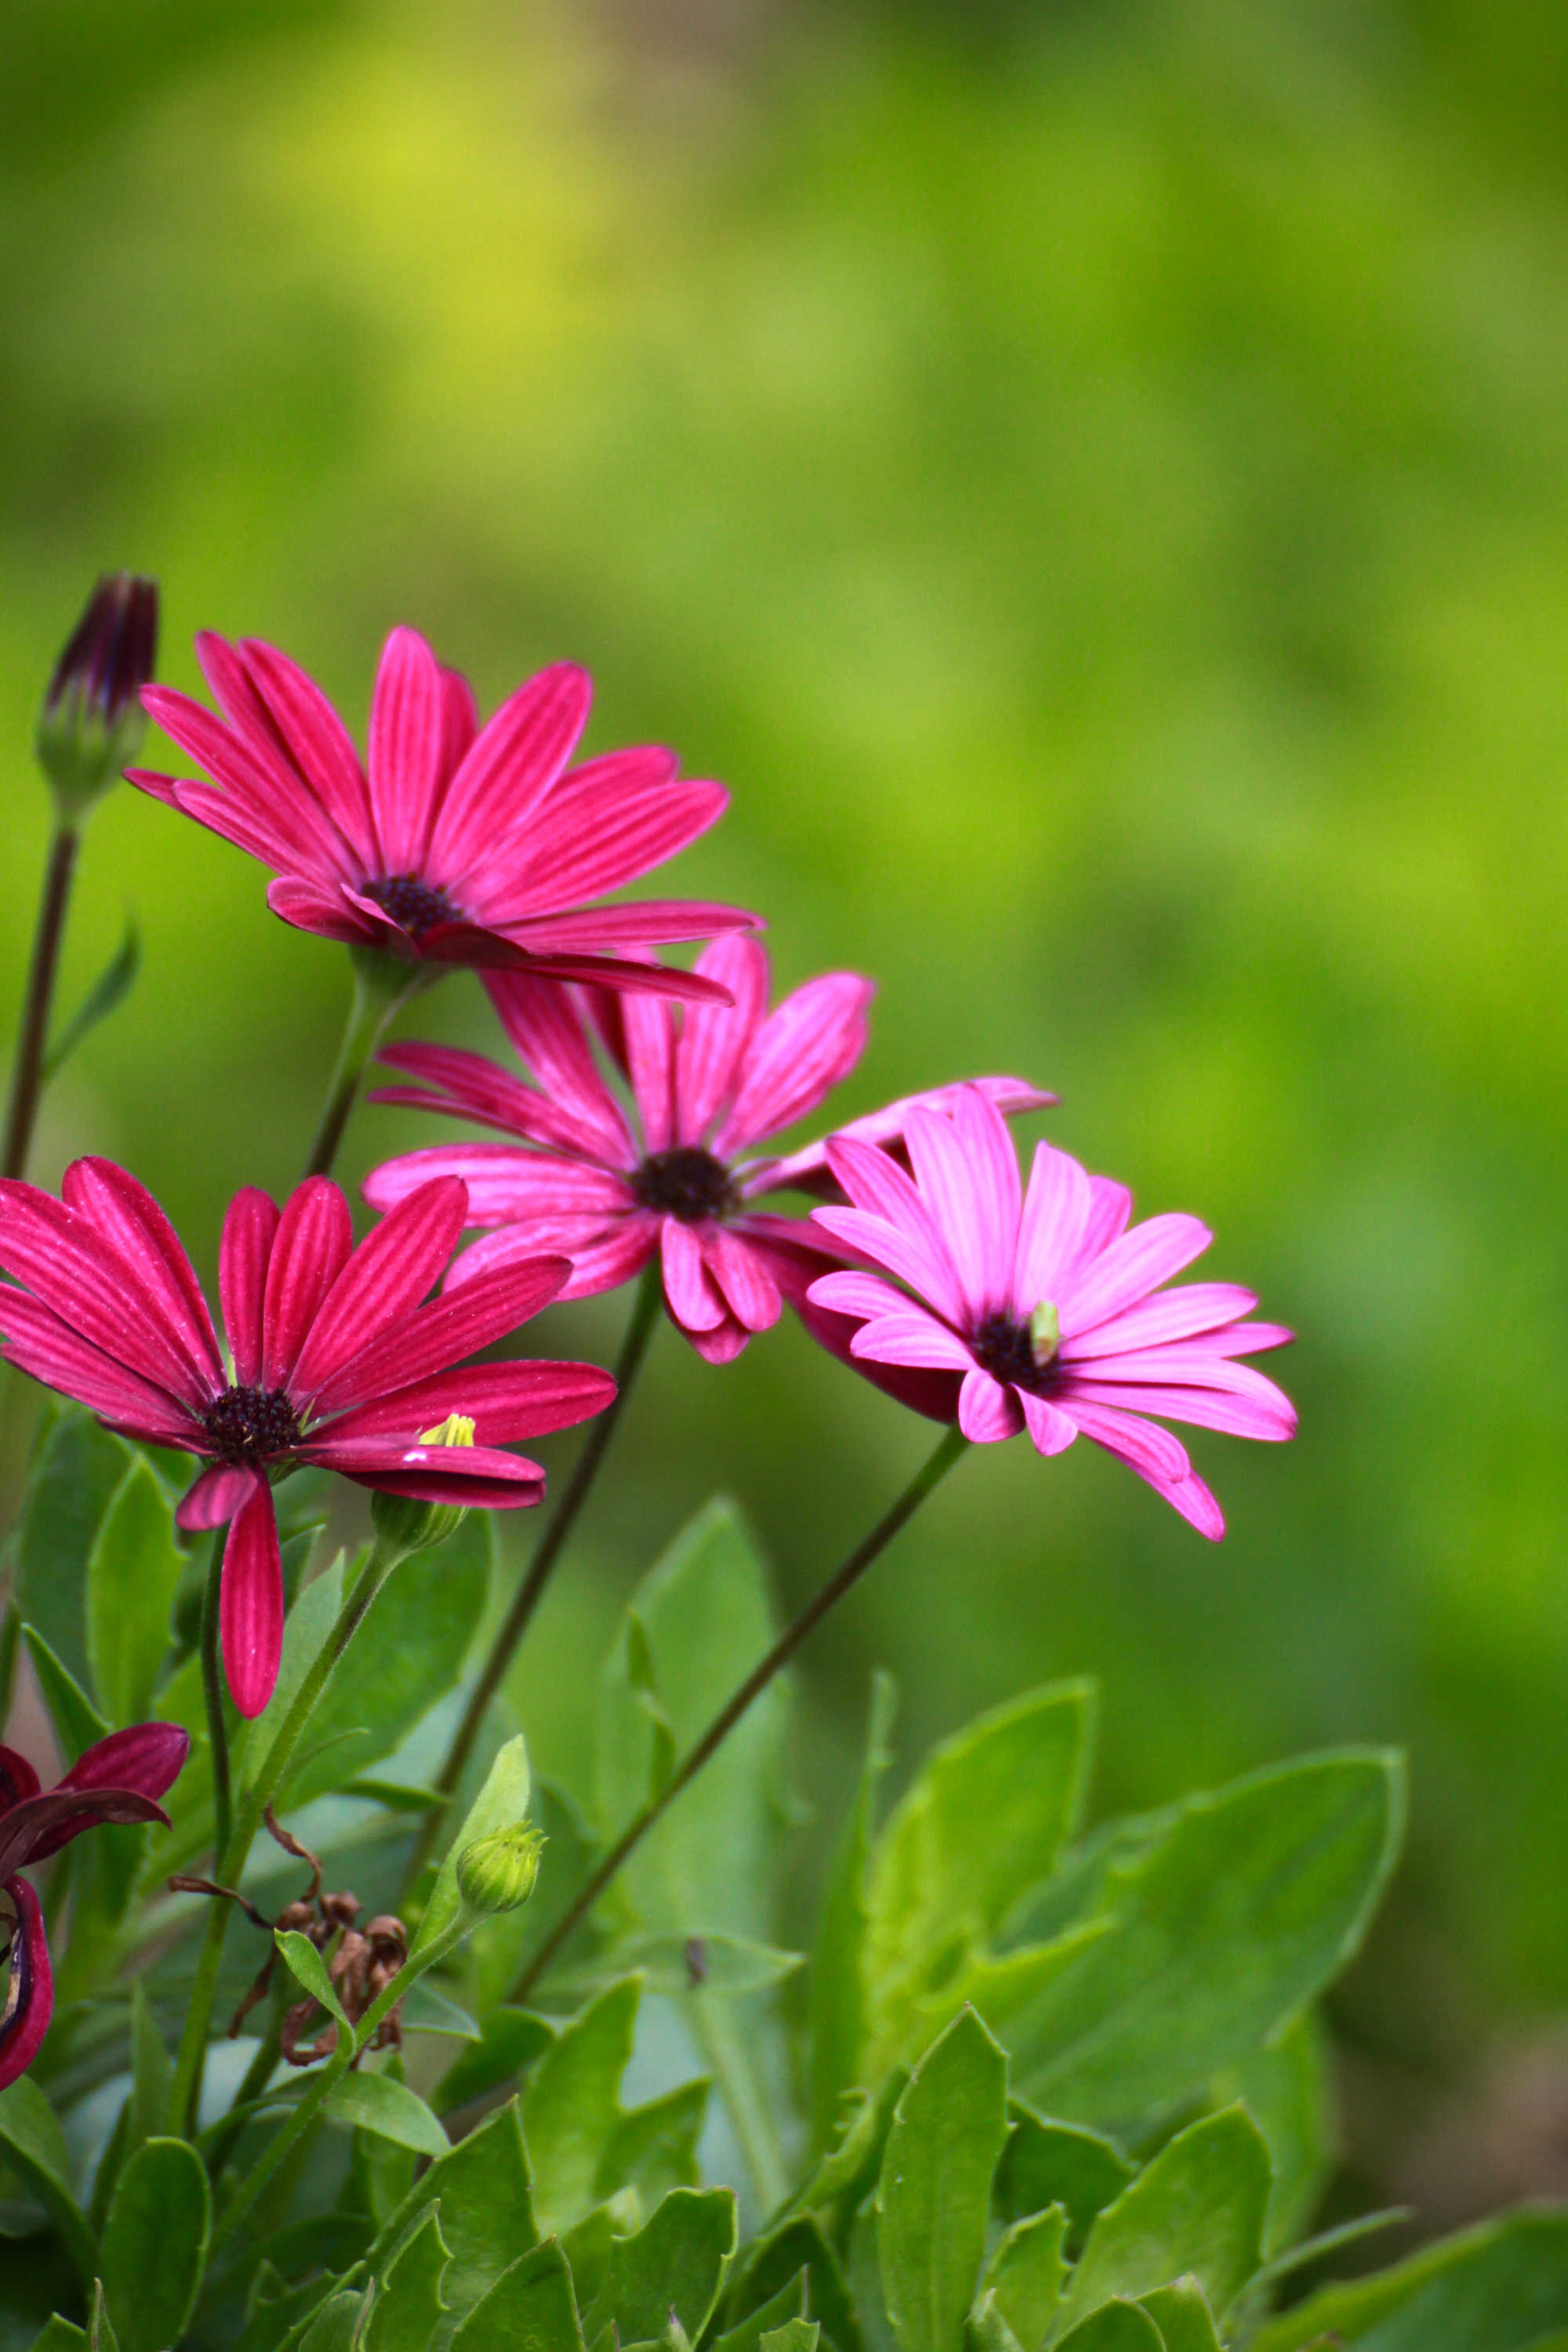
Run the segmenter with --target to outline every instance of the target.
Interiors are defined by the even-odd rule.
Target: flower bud
[[[381,1547],[401,1558],[435,1548],[451,1537],[467,1515],[463,1506],[437,1503],[408,1496],[376,1491],[372,1497],[372,1520]],[[417,1442],[419,1447],[440,1446],[471,1447],[475,1442],[475,1422],[469,1417],[454,1413],[437,1427],[422,1433]]]
[[[156,654],[159,596],[155,583],[124,572],[101,577],[77,627],[58,660],[38,720],[35,748],[63,817],[79,818],[137,755],[147,724],[140,692],[153,676]]]
[[[1042,1300],[1035,1306],[1028,1321],[1032,1359],[1037,1370],[1044,1370],[1056,1359],[1060,1346],[1059,1315],[1056,1304]]]
[[[472,1908],[488,1916],[519,1909],[531,1897],[537,1879],[541,1854],[546,1841],[545,1834],[524,1821],[473,1842],[459,1855],[457,1867],[458,1886],[462,1898]]]

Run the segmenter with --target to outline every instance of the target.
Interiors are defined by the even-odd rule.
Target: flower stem
[[[955,1423],[945,1433],[937,1449],[872,1530],[811,1599],[714,1717],[658,1795],[636,1814],[555,1924],[509,1996],[511,2002],[523,2006],[554,1958],[649,1832],[700,1772],[758,1697],[814,1631],[859,1580],[966,1449],[968,1442]]]
[[[216,1530],[204,1596],[200,1627],[200,1652],[205,1704],[213,1775],[215,1818],[215,1853],[219,1857],[226,1852],[233,1828],[231,1765],[228,1747],[220,1638],[220,1601],[223,1565],[228,1530],[226,1524]]]
[[[40,903],[6,1118],[3,1175],[19,1179],[25,1174],[41,1090],[50,1009],[79,837],[78,827],[62,820],[55,830]]]
[[[246,1797],[227,1844],[218,1850],[216,1876],[226,1885],[237,1885],[267,1807],[276,1795],[315,1707],[333,1671],[400,1554],[377,1549],[373,1551],[353,1584],[329,1637],[305,1675],[254,1783]],[[216,1900],[209,1913],[205,1936],[189,2000],[171,2095],[169,2128],[175,2136],[195,2137],[203,2069],[227,1921],[227,1907]]]
[[[354,983],[350,1013],[336,1066],[304,1175],[330,1175],[364,1072],[391,1020],[402,1005],[428,984],[429,976],[416,966],[402,963],[394,957],[371,950],[351,950]]]
[[[545,1587],[591,1492],[646,1353],[660,1307],[662,1276],[657,1252],[644,1269],[615,1367],[616,1396],[592,1425],[567,1486],[542,1537],[472,1693],[435,1785],[444,1801],[428,1811],[406,1876],[412,1885],[429,1858],[489,1710],[541,1601]]]

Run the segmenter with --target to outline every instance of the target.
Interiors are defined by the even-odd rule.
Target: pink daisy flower
[[[331,1468],[369,1489],[465,1506],[515,1508],[542,1500],[543,1471],[500,1447],[577,1423],[603,1409],[616,1392],[608,1373],[577,1362],[512,1362],[449,1369],[506,1336],[560,1293],[572,1270],[563,1256],[510,1262],[454,1297],[421,1306],[467,1222],[465,1187],[450,1177],[416,1190],[355,1249],[345,1197],[327,1178],[307,1179],[280,1213],[265,1192],[247,1187],[235,1197],[224,1223],[218,1279],[229,1353],[221,1356],[207,1305],[175,1233],[148,1192],[112,1162],[84,1158],[66,1171],[60,1201],[22,1181],[0,1181],[0,1269],[26,1288],[0,1286],[0,1355],[133,1439],[185,1450],[208,1461],[176,1513],[187,1530],[230,1525],[222,1571],[220,1630],[228,1685],[242,1716],[260,1713],[277,1680],[285,1604],[271,1482],[300,1463]],[[430,1443],[431,1432],[455,1413],[474,1421],[472,1447]]]
[[[475,1054],[426,1045],[395,1045],[379,1057],[426,1084],[384,1089],[371,1099],[471,1118],[530,1145],[473,1143],[422,1149],[384,1164],[363,1186],[372,1205],[386,1210],[436,1175],[459,1175],[468,1187],[470,1222],[497,1229],[459,1256],[447,1279],[448,1293],[521,1256],[558,1248],[574,1262],[563,1298],[587,1297],[626,1282],[658,1251],[669,1314],[709,1362],[730,1362],[837,1254],[815,1242],[805,1221],[766,1213],[760,1204],[782,1188],[832,1188],[820,1141],[785,1159],[755,1157],[755,1147],[816,1108],[861,1056],[873,982],[848,971],[820,975],[769,1010],[769,959],[754,940],[719,940],[703,951],[696,969],[734,1001],[684,1008],[503,973],[486,980],[505,1027],[537,1088]],[[897,1143],[910,1104],[900,1101],[844,1130],[870,1146]],[[1011,1077],[977,1082],[1004,1111],[1039,1107],[1056,1098]],[[590,1021],[632,1095],[629,1111],[608,1083],[592,1048]]]
[[[17,1874],[26,1866],[45,1860],[89,1827],[169,1821],[157,1801],[175,1780],[189,1753],[189,1736],[175,1725],[146,1723],[118,1731],[87,1749],[48,1793],[41,1793],[38,1775],[24,1755],[0,1745],[0,1886],[14,1910],[9,1982],[0,2019],[0,2090],[17,2079],[36,2056],[50,2023],[53,2005],[52,1973],[42,1910],[34,1888]]]
[[[1180,1444],[1148,1414],[1268,1441],[1292,1436],[1297,1416],[1283,1391],[1237,1358],[1288,1343],[1288,1329],[1246,1319],[1258,1302],[1249,1290],[1215,1283],[1161,1288],[1209,1246],[1211,1233],[1191,1215],[1161,1214],[1130,1229],[1131,1193],[1040,1142],[1025,1195],[1011,1139],[993,1103],[975,1087],[959,1087],[949,1107],[915,1106],[903,1123],[912,1175],[845,1134],[827,1142],[827,1161],[853,1206],[816,1210],[814,1219],[847,1249],[909,1286],[901,1291],[868,1272],[833,1272],[813,1283],[808,1298],[818,1308],[858,1319],[849,1355],[863,1365],[947,1373],[958,1423],[973,1442],[997,1442],[1026,1429],[1041,1454],[1057,1454],[1081,1433],[1125,1462],[1207,1538],[1224,1534],[1222,1513]]]
[[[719,783],[678,780],[675,756],[657,747],[631,748],[567,768],[588,714],[592,683],[582,668],[560,663],[529,680],[479,729],[470,688],[409,626],[390,635],[377,671],[364,766],[342,723],[318,687],[283,654],[263,642],[197,635],[197,655],[222,716],[176,690],[150,686],[142,696],[149,713],[213,781],[187,781],[137,768],[130,781],[246,850],[278,874],[267,891],[270,909],[293,926],[416,963],[528,969],[691,998],[714,993],[689,974],[641,960],[654,945],[760,927],[758,917],[726,905],[682,899],[584,905],[645,875],[704,833],[723,812],[729,796]]]

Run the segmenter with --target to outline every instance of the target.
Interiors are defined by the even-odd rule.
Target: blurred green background
[[[734,788],[733,812],[672,879],[764,908],[780,981],[848,963],[881,982],[872,1051],[837,1100],[845,1115],[949,1076],[1015,1069],[1062,1091],[1048,1132],[1157,1208],[1196,1208],[1215,1226],[1213,1275],[1247,1280],[1301,1336],[1286,1366],[1303,1434],[1287,1450],[1194,1438],[1231,1525],[1214,1549],[1087,1444],[1047,1467],[1020,1444],[973,1456],[808,1658],[800,1785],[831,1822],[875,1661],[901,1677],[904,1753],[1032,1679],[1092,1669],[1107,1685],[1100,1803],[1142,1804],[1314,1742],[1400,1740],[1415,1765],[1411,1854],[1377,1939],[1337,2003],[1356,2162],[1460,2210],[1560,2165],[1568,2109],[1550,2037],[1568,2000],[1568,1648],[1563,741],[1568,739],[1568,17],[1539,0],[1163,0],[793,5],[793,0],[10,0],[0,211],[0,740],[6,746],[0,1008],[18,1001],[47,820],[26,751],[41,683],[97,570],[125,563],[163,581],[165,678],[193,688],[195,627],[270,636],[316,674],[359,730],[384,631],[413,620],[493,703],[533,666],[571,655],[595,673],[595,748],[655,738]],[[148,937],[142,983],[50,1097],[37,1174],[86,1148],[119,1156],[157,1190],[207,1267],[231,1188],[292,1181],[312,1127],[347,997],[342,954],[270,919],[251,862],[126,789],[93,824],[67,954],[68,1006],[112,950],[129,904]],[[798,1598],[911,1469],[930,1434],[786,1327],[715,1372],[667,1333],[519,1692],[537,1749],[564,1771],[614,1600],[716,1484],[738,1494]],[[406,1034],[491,1038],[478,985],[463,976],[414,1010]],[[374,1110],[357,1117],[344,1172],[452,1129]],[[546,1347],[609,1356],[624,1297],[548,1318]],[[1546,2114],[1536,2169],[1509,2099]]]

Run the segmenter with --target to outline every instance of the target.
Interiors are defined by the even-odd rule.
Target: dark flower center
[[[1059,1359],[1041,1366],[1036,1360],[1029,1325],[998,1312],[987,1318],[970,1338],[970,1348],[977,1362],[997,1381],[1041,1396],[1049,1393],[1059,1385]]]
[[[204,1425],[219,1461],[237,1465],[254,1465],[298,1448],[303,1433],[286,1390],[280,1388],[266,1391],[254,1387],[230,1386],[205,1410]]]
[[[647,1157],[631,1178],[632,1189],[640,1205],[692,1224],[721,1216],[737,1206],[739,1195],[726,1166],[710,1153],[698,1147],[679,1147]]]
[[[387,916],[417,941],[437,926],[460,919],[442,887],[410,874],[370,880],[363,885],[363,894],[382,908]]]

